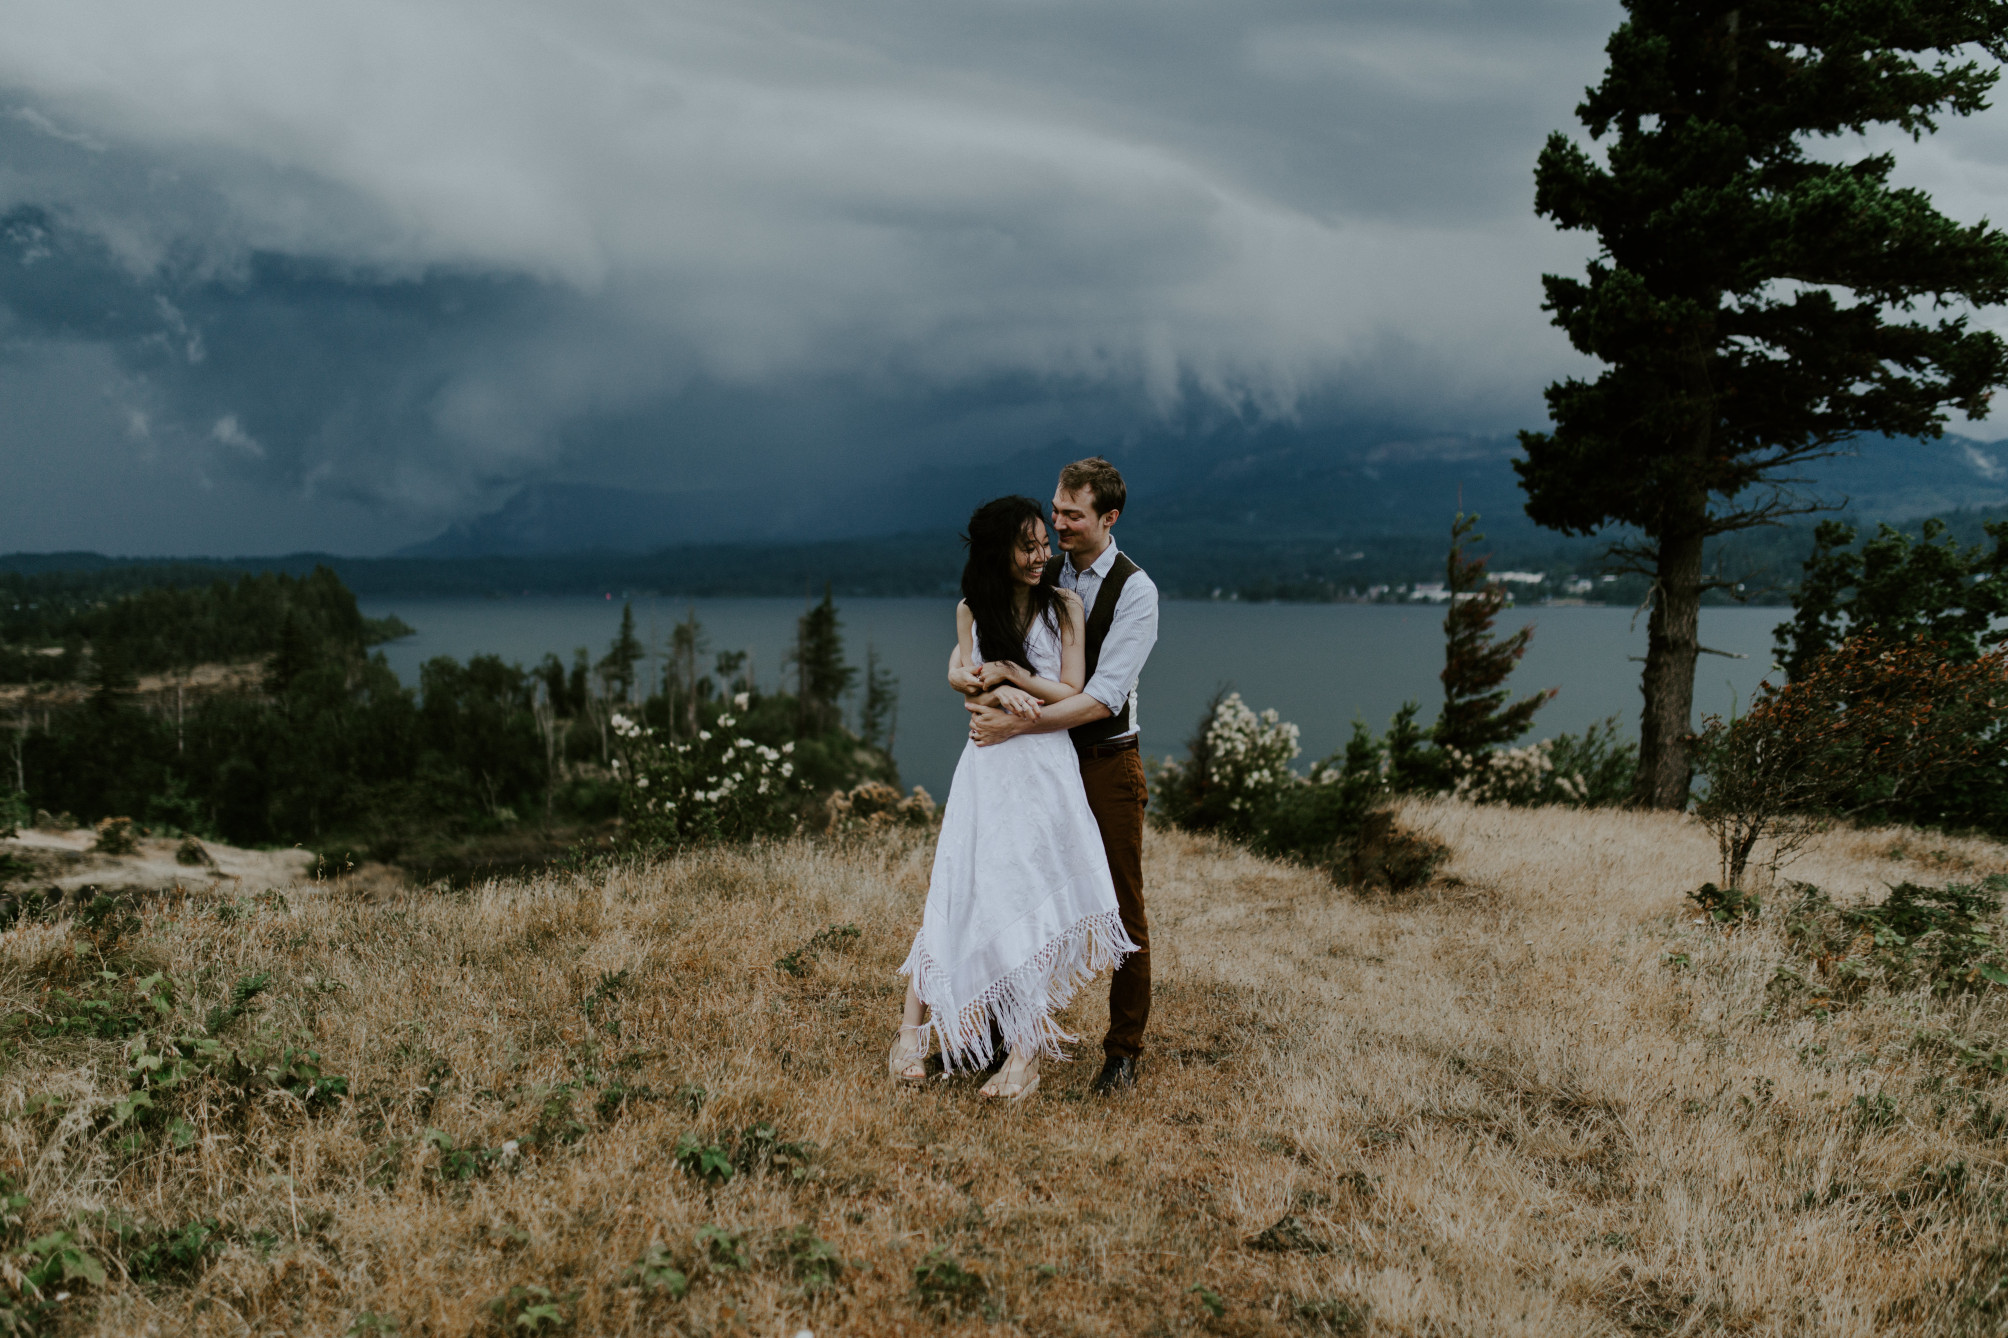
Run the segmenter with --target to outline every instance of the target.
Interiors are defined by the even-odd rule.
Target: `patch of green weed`
[[[825,950],[847,945],[858,938],[861,932],[856,924],[831,925],[820,930],[806,943],[775,961],[775,969],[787,975],[799,978],[807,975],[818,957]]]
[[[942,1248],[937,1248],[924,1257],[914,1268],[913,1299],[923,1308],[961,1314],[977,1311],[987,1304],[989,1293],[988,1283],[980,1274],[963,1266]]]
[[[675,1262],[661,1246],[652,1246],[643,1255],[632,1263],[624,1273],[624,1279],[652,1292],[660,1291],[674,1298],[680,1298],[687,1293],[688,1279],[685,1273],[675,1266]]]

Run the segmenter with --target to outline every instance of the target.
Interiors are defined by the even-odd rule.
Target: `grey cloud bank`
[[[1576,360],[1538,312],[1538,273],[1577,266],[1586,248],[1530,216],[1532,154],[1597,75],[1615,4],[1570,0],[1492,4],[1123,3],[575,3],[120,4],[71,1],[14,5],[0,68],[0,392],[21,409],[0,426],[11,483],[0,503],[1,548],[93,547],[127,552],[382,551],[496,504],[523,480],[563,479],[671,490],[730,487],[752,476],[792,490],[1051,442],[1115,440],[1189,421],[1400,422],[1425,431],[1499,431],[1539,421],[1539,387]],[[1919,181],[1971,217],[2008,193],[1993,121],[1957,128],[1912,158]],[[954,518],[890,517],[895,528]]]

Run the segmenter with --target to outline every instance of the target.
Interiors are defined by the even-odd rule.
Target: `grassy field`
[[[1025,1107],[991,1109],[967,1079],[896,1091],[885,1076],[905,953],[925,891],[927,845],[794,845],[443,894],[352,880],[236,900],[190,894],[0,934],[0,997],[6,1011],[0,1162],[15,1195],[1,1295],[39,1277],[46,1303],[4,1312],[34,1333],[215,1333],[1156,1334],[2008,1333],[2008,1084],[1999,1073],[2007,988],[1939,994],[1884,971],[1872,936],[1815,951],[1789,932],[1782,887],[1754,925],[1709,924],[1682,895],[1715,872],[1714,848],[1692,822],[1672,816],[1424,805],[1405,815],[1452,846],[1445,876],[1421,893],[1364,897],[1210,841],[1154,832],[1146,853],[1158,992],[1142,1089],[1107,1103],[1088,1098],[1103,1007],[1092,997],[1071,1018],[1086,1042]],[[2003,847],[1887,831],[1828,835],[1791,872],[1846,902],[1906,879],[1940,884],[2008,870]]]

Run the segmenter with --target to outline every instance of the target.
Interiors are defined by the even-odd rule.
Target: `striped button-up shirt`
[[[1140,568],[1124,583],[1109,630],[1103,641],[1095,671],[1084,691],[1107,707],[1112,714],[1120,714],[1125,703],[1129,703],[1131,729],[1118,738],[1137,737],[1137,681],[1158,636],[1158,591],[1148,576]],[[1084,618],[1092,613],[1103,583],[1119,552],[1112,542],[1085,571],[1076,571],[1071,557],[1063,556],[1058,585],[1077,592],[1084,606]]]

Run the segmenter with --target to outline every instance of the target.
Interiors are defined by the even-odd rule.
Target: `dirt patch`
[[[318,856],[307,850],[244,850],[223,843],[197,842],[199,857],[184,838],[136,837],[131,854],[112,854],[98,849],[101,834],[87,827],[55,831],[30,829],[0,841],[0,896],[10,895],[17,903],[30,893],[66,905],[75,903],[86,887],[108,894],[136,894],[181,889],[190,891],[207,890],[246,895],[307,881]]]

